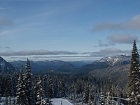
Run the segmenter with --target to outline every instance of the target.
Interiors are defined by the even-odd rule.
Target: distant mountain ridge
[[[65,72],[75,72],[77,70],[73,65],[68,62],[65,62],[58,70],[58,71]]]
[[[15,68],[9,63],[7,61],[1,57],[0,58],[0,73],[3,72],[11,72],[15,71]]]
[[[72,68],[73,69],[76,69],[88,64],[94,62],[92,61],[65,61],[57,60],[53,60],[51,61],[47,60],[45,61],[30,61],[32,71],[34,72],[41,71],[39,72],[48,71],[53,71],[51,70],[56,71],[62,71],[66,70],[66,71],[70,71],[70,67],[73,72]],[[9,62],[18,70],[19,70],[21,65],[25,66],[26,65],[26,61],[12,61],[14,62]],[[67,69],[66,68],[66,64],[68,64],[69,64],[69,66],[67,65]]]
[[[119,56],[107,57],[103,58],[97,61],[98,62],[106,62],[111,66],[113,66],[119,64],[129,64],[130,62],[130,56],[126,55],[117,55]]]
[[[31,64],[31,68],[33,72],[42,72],[47,73],[49,70],[49,72],[52,71],[55,73],[56,72],[67,72],[71,74],[71,73],[75,75],[75,74],[78,75],[76,74],[83,75],[88,75],[89,72],[93,70],[100,69],[101,69],[114,66],[118,65],[122,65],[129,64],[130,62],[130,56],[126,55],[117,55],[119,56],[105,57],[99,60],[93,61],[64,61],[56,60],[48,61],[50,60],[42,61],[30,61]],[[12,61],[14,62],[9,62],[18,70],[19,70],[21,65],[25,65],[26,63],[26,61]]]
[[[117,66],[122,65],[129,64],[130,62],[130,56],[126,55],[117,55],[119,56],[106,57],[102,58],[99,60],[95,61],[91,64],[89,64],[85,65],[78,69],[80,70],[76,73],[79,74],[84,75],[88,75],[89,72],[94,70],[106,68],[115,66],[119,65]]]

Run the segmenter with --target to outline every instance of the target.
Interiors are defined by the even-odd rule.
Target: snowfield
[[[70,103],[68,100],[60,98],[53,98],[55,99],[51,99],[52,103],[52,105],[73,105],[75,104]],[[61,104],[61,103],[62,103],[63,104]]]

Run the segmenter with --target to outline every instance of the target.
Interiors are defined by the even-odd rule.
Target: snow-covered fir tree
[[[130,69],[129,70],[128,81],[129,93],[128,91],[129,99],[129,103],[127,104],[132,105],[140,105],[140,85],[139,70],[139,56],[136,44],[136,41],[134,40],[132,52],[131,59]]]
[[[45,97],[48,97],[48,92],[47,89],[48,91],[47,86],[47,77],[48,76],[44,75],[43,80],[43,85],[44,93]]]
[[[120,96],[121,98],[120,94],[121,96],[121,90],[119,86],[117,84],[116,91],[117,101],[118,105],[121,105],[120,100]]]
[[[2,88],[3,82],[2,84],[3,81],[3,77],[1,73],[0,76],[0,99],[2,95]]]
[[[36,101],[36,105],[45,105],[46,103],[44,97],[44,93],[41,82],[40,76],[38,75],[39,76],[35,76],[34,87],[35,97]]]
[[[5,103],[7,104],[5,105],[9,105],[10,100],[11,102],[12,90],[13,92],[12,87],[12,85],[11,76],[9,72],[6,76],[5,83],[5,90],[4,94],[6,98]]]
[[[12,96],[12,85],[11,76],[9,72],[6,76],[5,85],[5,93],[4,93],[6,97]]]
[[[52,77],[49,75],[48,76],[48,96],[49,98],[53,98],[54,96],[54,90]]]
[[[30,105],[35,105],[34,95],[34,91],[33,84],[31,71],[30,66],[30,62],[27,58],[26,68],[25,77],[25,89],[26,87],[25,91],[26,89],[25,93],[26,92],[27,103]]]
[[[27,101],[25,90],[25,85],[24,81],[25,83],[24,79],[23,68],[23,66],[21,66],[20,73],[18,80],[17,91],[17,99],[16,104],[19,105],[27,105],[28,104]]]
[[[88,105],[92,105],[91,96],[91,86],[89,84],[89,94]]]
[[[85,87],[84,92],[84,98],[83,96],[84,103],[88,103],[89,97],[89,85],[88,83]]]
[[[105,105],[105,98],[104,93],[102,87],[100,90],[99,100],[99,104],[101,105]]]
[[[64,97],[65,95],[65,90],[64,79],[62,78],[65,78],[61,76],[59,79],[58,84],[58,96],[60,97]]]
[[[12,86],[13,90],[12,88],[13,92],[12,96],[14,96],[15,98],[17,91],[17,87],[19,75],[16,71],[12,74],[14,75],[11,75],[12,81]]]
[[[106,103],[107,105],[111,105],[111,99],[110,92],[107,93]]]

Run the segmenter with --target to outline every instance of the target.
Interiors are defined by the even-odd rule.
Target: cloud
[[[5,46],[0,46],[0,48],[4,48],[9,49],[11,48],[9,46],[3,47]]]
[[[100,49],[100,53],[105,53],[105,54],[109,53],[113,54],[111,53],[122,53],[123,51],[119,49],[112,47],[113,48],[109,48],[101,50]]]
[[[93,31],[97,31],[110,30],[140,30],[140,15],[138,15],[133,17],[128,21],[120,23],[113,23],[105,22],[94,25],[92,29]]]
[[[108,47],[109,45],[110,44],[105,44],[101,42],[103,41],[99,40],[99,47]]]
[[[2,16],[0,16],[0,28],[3,27],[12,25],[13,23],[11,20],[6,18]]]
[[[4,48],[11,49],[9,48],[11,47],[7,46]]]
[[[135,39],[138,43],[140,41],[139,37],[134,35],[128,34],[129,35],[121,34],[115,34],[113,35],[107,37],[109,38],[107,38],[111,44],[117,44],[115,43],[124,44],[132,44]]]
[[[3,56],[24,56],[37,55],[70,55],[79,54],[77,52],[63,51],[55,51],[41,50],[24,50],[22,51],[16,51],[18,52],[14,51],[0,52],[0,55]]]
[[[113,47],[111,48],[109,48],[103,49],[97,52],[89,52],[90,56],[95,57],[103,57],[112,56],[124,54],[128,54],[132,51],[124,50],[124,51]]]
[[[40,50],[32,50],[24,51],[26,50],[20,51],[11,51],[0,53],[0,55],[4,57],[5,59],[6,57],[8,61],[19,60],[26,60],[27,58],[27,57],[32,60],[47,60],[45,59],[50,60],[95,60],[105,57],[110,56],[114,56],[124,54],[129,54],[132,52],[129,50],[124,50],[124,51],[113,47],[111,48],[101,49],[100,51],[94,52],[86,52],[80,53],[68,51],[56,51]]]

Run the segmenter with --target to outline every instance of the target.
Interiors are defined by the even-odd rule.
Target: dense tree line
[[[38,75],[33,75],[31,72],[29,60],[27,60],[26,69],[27,70],[23,70],[23,66],[22,65],[19,73],[17,73],[1,75],[0,78],[2,81],[6,81],[5,82],[1,82],[0,88],[1,96],[6,97],[7,97],[6,104],[8,105],[9,100],[13,97],[16,97],[14,102],[11,104],[16,105],[46,105],[46,103],[49,103],[50,99],[55,97],[60,98],[58,97],[63,97],[67,98],[72,101],[78,103],[78,102],[87,103],[95,103],[99,100],[96,100],[96,98],[102,96],[101,101],[102,102],[104,101],[105,103],[105,97],[108,96],[107,98],[109,102],[111,101],[111,97],[123,94],[121,90],[122,90],[119,86],[116,88],[111,81],[111,79],[107,80],[108,81],[97,80],[96,78],[92,77],[74,77],[62,75],[55,75],[47,74],[42,76]],[[116,93],[118,88],[119,88],[120,92],[121,93]]]

